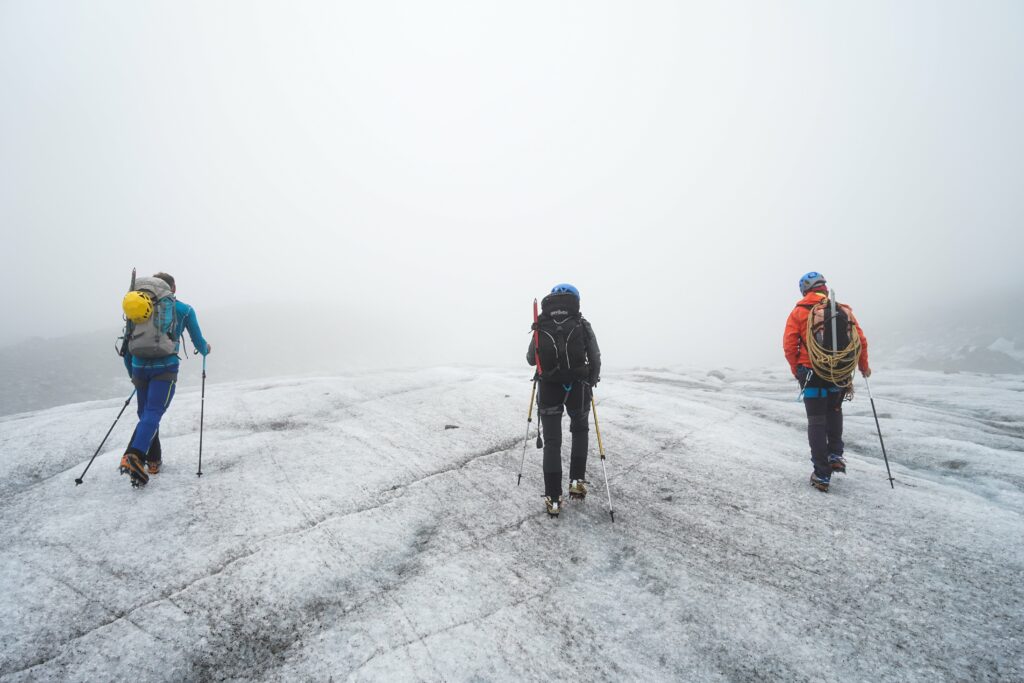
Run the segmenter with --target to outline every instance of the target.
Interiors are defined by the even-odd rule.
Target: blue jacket
[[[175,319],[174,338],[178,339],[180,344],[183,330],[187,330],[192,343],[199,353],[205,356],[208,351],[208,344],[201,332],[195,311],[191,306],[180,301],[175,301]],[[126,368],[131,376],[133,368],[143,368],[152,369],[165,368],[169,372],[175,372],[181,360],[175,353],[162,358],[150,359],[139,359],[126,352],[124,359]]]

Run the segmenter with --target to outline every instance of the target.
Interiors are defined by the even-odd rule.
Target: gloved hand
[[[588,382],[591,387],[595,387],[599,382],[600,381],[600,377],[594,374],[592,374],[589,378]]]
[[[212,349],[212,345],[207,342],[205,351],[198,349],[194,349],[195,353],[198,353],[204,356],[208,355],[210,353]]]
[[[804,366],[798,366],[795,376],[798,382],[803,388],[809,380],[809,378],[813,373],[811,369]]]
[[[865,370],[862,370],[861,373],[863,377],[868,378],[871,376],[872,372],[870,368],[870,367]]]

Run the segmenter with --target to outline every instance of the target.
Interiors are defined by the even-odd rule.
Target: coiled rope
[[[810,309],[807,321],[807,327],[805,339],[812,368],[817,376],[841,388],[852,390],[854,374],[858,366],[862,348],[862,344],[855,324],[849,324],[850,340],[849,345],[835,353],[819,344],[814,334],[813,325],[815,311],[821,308],[826,310],[821,319],[828,320],[826,300]]]

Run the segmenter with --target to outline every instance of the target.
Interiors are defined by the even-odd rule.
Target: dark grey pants
[[[567,410],[570,418],[571,445],[569,479],[585,479],[589,431],[589,415],[591,395],[591,387],[575,381],[568,389],[560,383],[540,381],[539,386],[538,406],[544,441],[543,467],[545,483],[545,496],[560,497],[562,493],[562,460],[561,456],[563,412]]]
[[[829,454],[842,455],[844,451],[842,402],[843,404],[844,391],[829,391],[830,387],[809,387],[805,391],[804,403],[808,419],[808,440],[811,451],[811,458],[816,476],[828,479],[832,471],[828,459]]]

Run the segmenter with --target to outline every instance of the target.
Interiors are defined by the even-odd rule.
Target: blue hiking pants
[[[170,371],[166,368],[133,368],[132,381],[137,390],[137,410],[139,421],[127,452],[137,454],[141,459],[146,460],[155,436],[157,435],[161,418],[173,399],[177,378],[177,368]],[[154,460],[160,460],[158,455]]]

